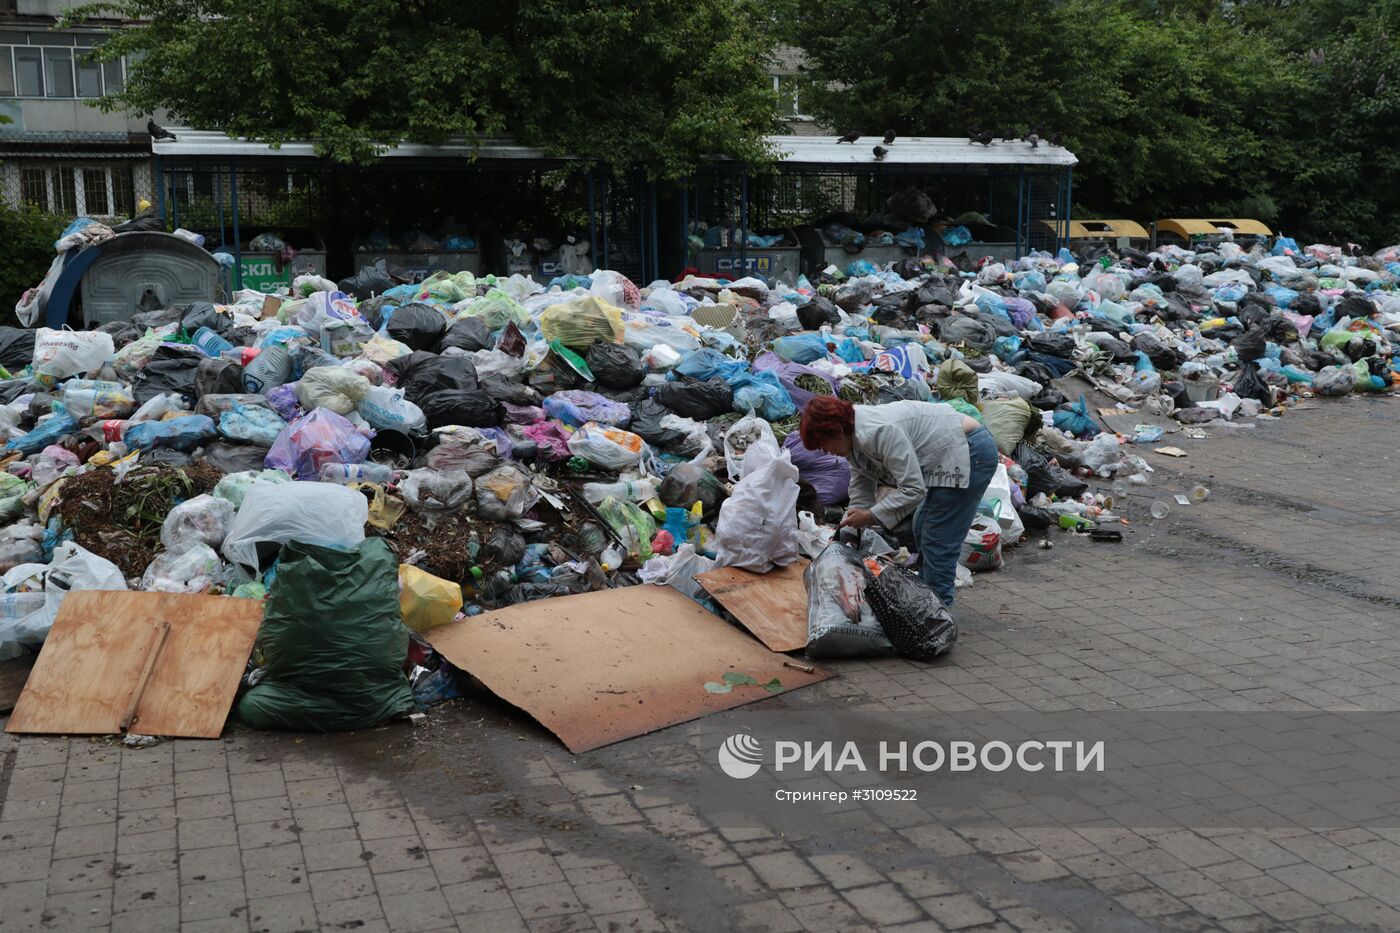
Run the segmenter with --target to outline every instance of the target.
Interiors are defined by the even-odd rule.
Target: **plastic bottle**
[[[202,326],[198,328],[193,336],[193,345],[199,348],[209,357],[218,357],[227,351],[234,349],[234,345],[210,328]]]
[[[604,572],[610,572],[619,568],[625,559],[625,553],[615,544],[610,544],[603,552],[599,559],[600,566]]]
[[[650,480],[639,480],[633,481],[620,480],[610,483],[584,483],[583,494],[586,500],[592,503],[598,503],[611,496],[620,500],[624,499],[636,502],[644,502],[657,497],[657,489],[655,483]]]
[[[321,481],[347,485],[354,483],[388,483],[393,481],[395,471],[390,467],[376,463],[369,462],[358,464],[327,463],[322,466],[319,477]]]

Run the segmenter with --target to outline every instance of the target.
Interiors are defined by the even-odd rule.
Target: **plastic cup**
[[[1154,519],[1163,519],[1170,513],[1170,507],[1165,501],[1159,500],[1155,500],[1150,507],[1150,513]]]
[[[1210,497],[1210,489],[1198,483],[1190,490],[1190,498],[1195,502],[1204,502]]]
[[[1127,495],[1129,490],[1128,483],[1121,479],[1118,479],[1112,485],[1112,489],[1113,495],[1119,499],[1124,499]]]

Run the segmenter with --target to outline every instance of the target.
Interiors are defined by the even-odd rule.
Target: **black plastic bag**
[[[387,366],[400,377],[399,384],[408,400],[422,407],[422,399],[435,392],[451,390],[469,391],[477,389],[479,384],[475,368],[471,361],[463,357],[446,357],[424,352],[417,352],[392,361]]]
[[[129,322],[121,321],[111,321],[96,327],[97,331],[107,333],[112,336],[115,348],[119,349],[142,336],[143,332]],[[10,364],[4,362],[4,356],[0,355],[0,364],[8,366]],[[3,347],[3,338],[0,338],[0,347]],[[5,328],[0,328],[1,332]],[[4,351],[0,350],[0,354]]]
[[[482,554],[488,559],[502,566],[515,566],[523,556],[526,546],[525,538],[514,528],[507,525],[498,525],[482,544]]]
[[[207,327],[217,333],[222,334],[234,326],[232,316],[220,313],[213,304],[206,302],[196,302],[185,306],[178,306],[182,311],[179,321],[179,329],[191,335],[201,327]]]
[[[452,348],[470,352],[488,349],[492,344],[490,331],[482,317],[464,317],[457,321],[446,331],[438,346],[439,352]]]
[[[1132,338],[1131,345],[1134,350],[1144,353],[1157,370],[1172,370],[1177,368],[1180,362],[1177,352],[1166,345],[1153,334],[1148,332],[1144,332],[1136,335]]]
[[[1262,327],[1254,327],[1232,340],[1230,345],[1236,350],[1237,357],[1241,363],[1251,363],[1266,354],[1266,336]]]
[[[825,324],[835,325],[840,323],[839,313],[834,303],[824,296],[815,294],[808,303],[798,308],[797,314],[800,325],[805,330],[818,330]]]
[[[351,276],[339,281],[338,286],[339,290],[353,295],[361,301],[383,293],[395,284],[388,271],[386,261],[382,259],[372,264],[367,265]]]
[[[1323,311],[1320,300],[1314,293],[1308,293],[1297,296],[1290,304],[1289,311],[1302,316],[1310,316],[1315,318],[1321,315]]]
[[[1064,394],[1051,386],[1047,386],[1038,394],[1028,400],[1030,406],[1043,411],[1052,411],[1068,401]]]
[[[1090,337],[1090,342],[1096,345],[1101,350],[1109,354],[1115,362],[1131,361],[1136,359],[1136,354],[1126,342],[1105,334],[1095,334]]]
[[[1261,376],[1258,365],[1252,361],[1245,364],[1233,384],[1232,389],[1239,397],[1256,399],[1267,405],[1271,404],[1271,392],[1268,385]]]
[[[661,420],[672,413],[663,405],[654,399],[646,399],[631,407],[631,420],[627,429],[638,435],[655,449],[671,450],[686,442],[689,436],[685,432],[672,428],[662,427]]]
[[[702,467],[687,462],[674,467],[667,473],[658,490],[658,496],[667,507],[691,508],[696,501],[702,502],[703,520],[708,521],[718,514],[719,507],[727,499],[728,494],[719,478]]]
[[[628,389],[639,385],[644,379],[646,372],[636,351],[629,347],[597,340],[587,350],[586,361],[598,385],[616,389]]]
[[[687,418],[703,421],[732,411],[733,390],[722,378],[716,377],[703,381],[683,377],[658,387],[655,393],[655,399],[673,412]]]
[[[442,312],[431,306],[423,304],[408,304],[395,309],[391,315],[386,330],[389,337],[405,344],[413,350],[432,350],[437,347],[447,330],[447,322]]]
[[[887,637],[900,657],[910,660],[928,662],[948,650],[957,639],[958,629],[951,615],[928,585],[919,577],[901,567],[887,566],[879,575],[866,584],[865,597]]]
[[[1012,457],[1027,473],[1027,486],[1026,493],[1028,498],[1042,492],[1049,496],[1059,496],[1063,498],[1077,498],[1087,490],[1087,484],[1058,466],[1050,463],[1045,456],[1022,440],[1014,449]]]
[[[1054,512],[1026,502],[1016,510],[1017,514],[1027,531],[1034,532],[1042,531],[1058,523],[1058,517]]]
[[[380,296],[358,302],[357,308],[361,316],[369,325],[373,329],[377,331],[382,323],[383,310],[386,305],[393,305],[393,300]]]
[[[422,410],[431,429],[451,425],[475,427],[492,427],[500,425],[504,412],[503,406],[481,389],[461,390],[448,389],[434,392],[422,398],[421,402],[416,402]]]
[[[480,389],[485,392],[495,401],[520,406],[540,406],[542,399],[540,393],[527,384],[512,381],[499,374],[492,374],[480,379]]]
[[[195,349],[183,350],[165,344],[157,348],[147,364],[133,379],[133,392],[138,403],[143,404],[157,395],[164,393],[178,393],[184,401],[186,408],[192,408],[196,400],[196,377],[199,364],[205,357]]]
[[[263,469],[268,452],[266,448],[221,439],[208,443],[200,456],[200,461],[208,464],[224,473],[251,471],[259,471]]]
[[[1335,307],[1335,315],[1334,319],[1339,321],[1345,317],[1351,317],[1355,319],[1364,319],[1375,313],[1376,307],[1367,298],[1354,294],[1348,294],[1339,300]]]
[[[199,361],[195,372],[194,390],[197,397],[213,394],[234,394],[241,393],[243,389],[242,378],[242,367],[232,361],[219,358],[206,358]]]
[[[1052,333],[1039,333],[1026,336],[1026,342],[1029,349],[1041,354],[1068,359],[1072,357],[1075,344],[1073,337],[1066,334]]]
[[[0,365],[10,370],[17,370],[31,363],[33,359],[37,330],[5,326],[0,328]]]

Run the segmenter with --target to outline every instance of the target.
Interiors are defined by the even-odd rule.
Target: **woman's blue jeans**
[[[967,436],[970,458],[970,480],[967,488],[945,487],[931,487],[914,517],[913,530],[921,555],[920,576],[935,592],[945,607],[951,609],[955,596],[956,569],[964,540],[975,518],[984,493],[995,473],[999,460],[997,447],[990,431],[982,427]]]

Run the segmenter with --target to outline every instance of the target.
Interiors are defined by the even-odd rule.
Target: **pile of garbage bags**
[[[293,600],[268,610],[292,647],[262,658],[267,685],[240,705],[251,722],[288,723],[286,710],[311,703],[286,671],[322,671],[331,635],[300,628],[294,603],[331,605],[313,582],[398,564],[400,620],[415,632],[502,605],[641,582],[670,586],[709,604],[694,575],[717,564],[763,572],[830,548],[850,475],[846,461],[804,448],[795,428],[811,398],[832,394],[866,406],[904,400],[945,401],[987,425],[1003,459],[963,553],[968,571],[1001,568],[1004,549],[1052,525],[1082,530],[1120,518],[1090,484],[1148,483],[1151,469],[1134,445],[1161,438],[1160,424],[1128,435],[1106,431],[1083,392],[1102,392],[1128,410],[1190,426],[1262,416],[1299,397],[1389,391],[1396,382],[1393,351],[1400,329],[1400,246],[1365,255],[1280,239],[1269,251],[1226,242],[1193,252],[1170,245],[1152,253],[1032,254],[1011,263],[910,260],[854,277],[834,268],[793,285],[693,277],[641,286],[610,270],[552,280],[439,273],[421,283],[355,291],[316,276],[298,277],[287,295],[240,291],[229,304],[181,304],[82,332],[0,328],[0,422],[6,463],[0,485],[0,657],[38,648],[67,590],[118,587]],[[919,559],[908,527],[868,532],[850,554],[912,569]],[[893,650],[857,617],[821,621],[835,655]],[[395,649],[383,589],[354,601],[375,644]],[[406,703],[398,691],[332,715],[326,721],[362,723]],[[849,576],[834,556],[808,576],[839,583]],[[921,628],[925,656],[948,638]],[[890,606],[904,605],[896,576],[886,589]]]

